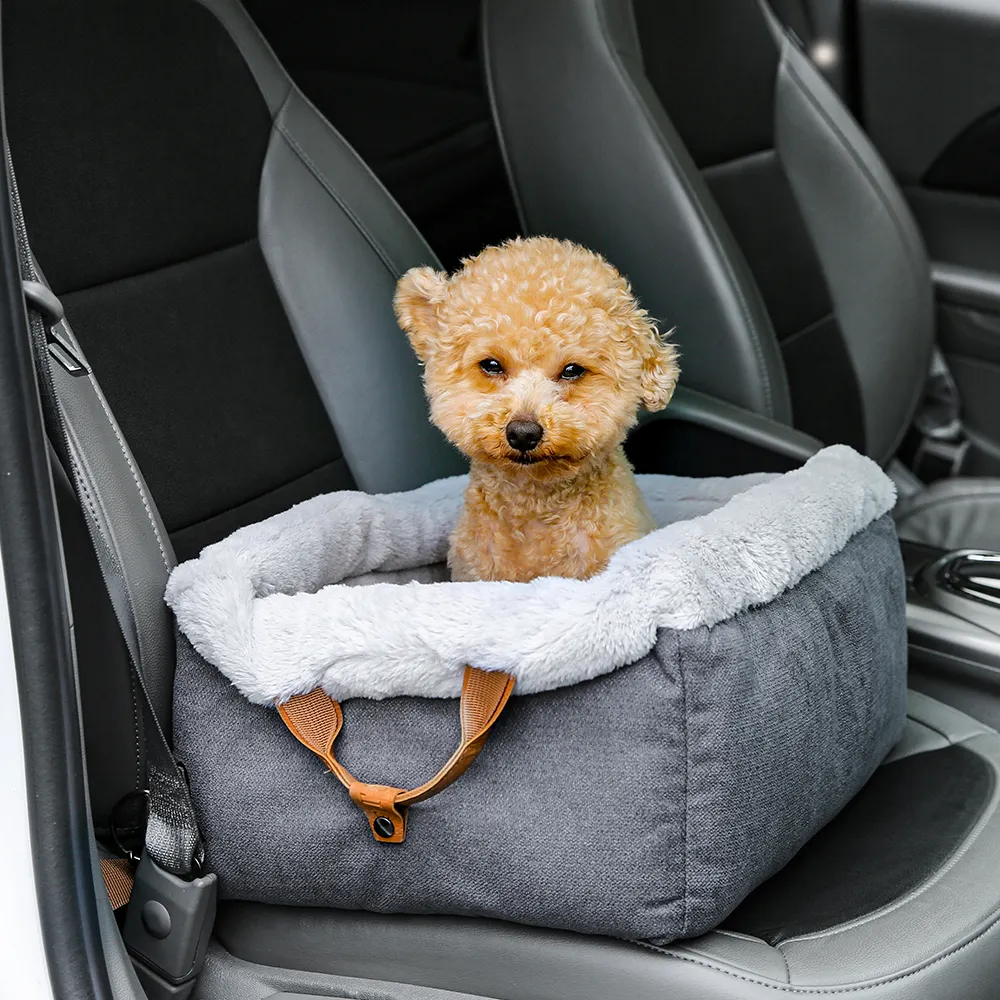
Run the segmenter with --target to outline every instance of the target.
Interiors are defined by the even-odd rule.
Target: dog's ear
[[[643,407],[649,411],[658,411],[667,406],[674,392],[679,375],[678,354],[676,347],[666,339],[673,330],[662,336],[651,321],[645,320],[648,327],[646,342],[649,348],[644,352],[640,380]]]
[[[413,348],[421,362],[425,361],[429,350],[438,333],[439,327],[436,306],[444,300],[447,294],[448,275],[425,266],[412,268],[403,275],[398,282],[394,298],[394,308],[400,326],[407,334]]]

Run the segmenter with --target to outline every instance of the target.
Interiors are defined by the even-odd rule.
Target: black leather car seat
[[[71,434],[91,459],[83,471],[105,504],[98,514],[119,554],[130,592],[149,597],[140,624],[147,683],[160,716],[169,716],[173,654],[171,624],[159,597],[174,558],[313,493],[337,488],[402,489],[458,469],[458,459],[427,422],[418,369],[390,311],[394,281],[410,265],[436,262],[420,237],[359,159],[295,89],[236,0],[11,0],[3,5],[4,96],[8,133],[33,250],[68,312],[59,334],[89,357],[95,376],[53,362]],[[328,996],[552,998],[770,997],[778,993],[864,991],[880,997],[992,997],[1000,960],[1000,815],[997,811],[1000,737],[973,718],[915,694],[904,739],[862,794],[780,874],[764,885],[715,933],[665,949],[459,917],[363,914],[223,900],[198,997],[266,997],[277,991]],[[71,584],[93,812],[105,838],[113,805],[143,784],[142,732],[117,627],[104,598],[85,530],[64,487],[60,517]],[[110,911],[104,906],[106,939],[118,997],[137,996]],[[98,377],[107,397],[72,391]]]
[[[525,230],[573,238],[604,252],[629,274],[645,306],[675,330],[682,352],[682,382],[817,436],[821,441],[849,443],[884,464],[892,460],[910,424],[928,376],[934,333],[932,281],[920,235],[894,180],[853,118],[771,10],[758,0],[705,0],[693,5],[655,0],[486,0],[485,47],[496,118]],[[1000,548],[1000,480],[958,480],[933,485],[899,505],[900,534],[931,546]],[[801,1],[781,0],[774,6],[804,33]]]

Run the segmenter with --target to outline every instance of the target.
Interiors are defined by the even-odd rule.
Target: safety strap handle
[[[515,678],[505,673],[485,671],[468,666],[465,671],[460,702],[461,742],[444,766],[427,782],[411,790],[359,781],[335,758],[333,746],[343,724],[343,716],[339,703],[319,688],[305,694],[294,696],[278,706],[279,714],[294,737],[322,760],[348,791],[352,800],[365,814],[374,838],[381,843],[402,843],[406,835],[408,807],[438,793],[458,779],[468,768],[482,750],[489,732],[506,705],[515,685]]]

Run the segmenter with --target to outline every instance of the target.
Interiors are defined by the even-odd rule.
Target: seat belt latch
[[[29,306],[42,315],[45,326],[48,348],[51,355],[72,375],[86,375],[90,373],[90,369],[70,342],[61,332],[60,325],[65,315],[63,306],[60,300],[48,286],[38,281],[24,280],[22,284],[24,297]]]
[[[913,472],[927,483],[959,475],[970,446],[970,440],[963,435],[956,440],[948,440],[923,437],[912,460]]]
[[[187,1000],[203,965],[216,913],[217,879],[215,873],[187,880],[167,872],[144,853],[136,872],[134,885],[126,913],[123,937],[139,979],[150,1000]]]
[[[922,400],[914,419],[914,428],[922,436],[911,463],[914,474],[927,483],[959,475],[970,444],[961,419],[961,399],[957,384],[940,349],[935,347]]]

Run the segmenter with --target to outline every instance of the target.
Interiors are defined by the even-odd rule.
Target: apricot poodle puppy
[[[449,560],[453,580],[528,580],[541,576],[588,577],[601,571],[617,548],[650,532],[654,526],[621,445],[641,406],[657,411],[668,404],[679,375],[676,353],[634,298],[627,280],[599,255],[571,242],[529,237],[487,248],[450,277],[429,267],[413,268],[400,279],[395,296],[396,314],[422,364],[433,423],[471,460],[471,471],[463,509],[451,540]]]

